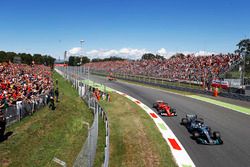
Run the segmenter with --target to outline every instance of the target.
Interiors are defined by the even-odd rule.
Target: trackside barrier
[[[73,166],[76,167],[92,167],[94,164],[95,157],[97,144],[98,134],[98,117],[100,116],[104,122],[106,131],[105,136],[105,143],[104,158],[103,167],[108,167],[109,161],[109,127],[108,118],[107,114],[99,104],[96,98],[93,94],[93,90],[94,88],[80,81],[86,77],[84,77],[88,72],[89,71],[81,67],[56,67],[56,71],[65,78],[70,81],[72,85],[77,91],[80,97],[81,97],[91,110],[93,112],[94,118],[93,124],[92,124],[90,128],[88,123],[84,122],[84,124],[87,124],[88,128],[88,136],[82,148],[75,161]],[[104,94],[104,91],[100,93]]]
[[[195,166],[193,162],[187,153],[184,148],[179,141],[172,131],[162,119],[158,116],[148,107],[144,104],[138,100],[121,92],[117,91],[115,91],[119,94],[126,97],[137,104],[138,105],[145,111],[146,111],[148,115],[152,118],[159,130],[162,134],[163,137],[169,146],[173,155],[174,158],[178,166],[183,167],[193,167]],[[104,165],[102,166],[108,166],[108,164],[106,161],[109,157],[109,139],[108,135],[106,135],[106,139],[105,158]],[[109,133],[108,123],[106,120],[106,132]],[[89,107],[91,107],[91,101],[88,101]],[[84,91],[86,92],[90,88],[85,89]],[[69,74],[72,76],[72,73]],[[86,84],[85,87],[87,87]],[[87,96],[89,96],[88,93]]]
[[[18,101],[17,100],[16,105],[12,105],[7,108],[3,110],[6,119],[7,125],[8,126],[18,121],[20,121],[27,116],[31,115],[38,110],[48,104],[49,100],[49,94],[47,91],[46,93],[34,98],[30,100]]]

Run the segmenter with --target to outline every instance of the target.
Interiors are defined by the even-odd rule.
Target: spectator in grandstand
[[[19,111],[22,106],[22,101],[25,101],[34,105],[36,104],[39,99],[38,97],[47,93],[52,85],[51,72],[49,68],[42,65],[32,65],[32,66],[21,64],[4,63],[0,64],[0,99],[2,104],[2,108],[6,108],[12,104],[16,104]]]
[[[86,66],[95,71],[110,73],[110,72],[124,74],[141,75],[154,77],[158,77],[170,80],[171,81],[204,83],[206,81],[211,84],[209,76],[212,75],[212,78],[218,78],[222,74],[229,70],[231,66],[240,61],[240,55],[228,54],[225,55],[221,54],[217,54],[219,55],[201,56],[190,55],[182,56],[174,56],[170,58],[165,60],[159,59],[143,60],[139,60],[111,61],[100,62],[90,63],[86,64]]]

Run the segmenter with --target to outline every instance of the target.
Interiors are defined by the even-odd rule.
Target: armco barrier
[[[104,158],[103,167],[108,167],[109,161],[109,127],[108,118],[107,114],[99,104],[95,97],[93,97],[91,90],[93,88],[81,82],[81,81],[84,77],[84,75],[89,72],[87,70],[82,68],[83,67],[56,67],[56,71],[71,82],[73,87],[77,90],[79,95],[86,103],[92,111],[94,115],[94,119],[93,123],[90,129],[88,126],[89,132],[88,136],[82,148],[75,161],[73,166],[76,167],[81,166],[88,167],[92,167],[94,163],[96,151],[98,132],[98,116],[100,116],[104,122],[106,131],[105,137],[106,139],[105,143]]]

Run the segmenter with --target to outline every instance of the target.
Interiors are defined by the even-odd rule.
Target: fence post
[[[91,165],[91,128],[89,128],[88,130],[89,136],[88,134],[88,139],[89,153],[89,165],[88,163],[89,167],[93,167]]]

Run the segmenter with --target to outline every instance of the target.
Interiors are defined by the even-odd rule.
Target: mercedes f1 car
[[[153,104],[153,108],[155,108],[160,115],[163,116],[171,117],[173,116],[177,116],[176,111],[176,109],[170,107],[166,102],[162,101],[157,101]]]
[[[196,140],[198,144],[213,145],[218,145],[223,144],[223,142],[221,138],[220,133],[216,131],[212,132],[211,128],[205,124],[204,125],[204,121],[202,118],[198,118],[197,115],[186,114],[186,118],[182,118],[181,123],[183,125],[187,128],[190,133],[192,133],[192,138]]]

